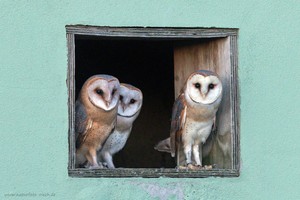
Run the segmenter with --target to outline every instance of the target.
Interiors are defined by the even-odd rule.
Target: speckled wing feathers
[[[75,134],[76,140],[76,148],[79,148],[82,143],[84,140],[88,127],[92,127],[91,126],[92,121],[87,118],[86,112],[84,107],[80,101],[76,101],[75,108],[75,130],[76,136]]]
[[[184,98],[184,94],[182,93],[175,101],[173,107],[173,109],[171,121],[171,128],[170,132],[171,144],[171,154],[173,158],[175,156],[176,148],[177,145],[175,144],[180,141],[181,141],[182,128],[183,128],[185,122],[186,114],[186,102]]]

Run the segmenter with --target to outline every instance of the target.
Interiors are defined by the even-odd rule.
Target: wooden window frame
[[[209,177],[213,176],[218,177],[237,177],[240,173],[240,120],[239,98],[238,75],[238,54],[237,45],[238,29],[232,28],[189,28],[149,27],[110,27],[75,25],[67,25],[66,29],[68,52],[68,74],[67,72],[68,100],[69,129],[68,133],[69,150],[68,173],[70,177],[148,177],[162,177],[185,178]],[[137,168],[95,169],[91,170],[89,169],[75,168],[75,112],[75,35],[96,36],[106,38],[135,39],[149,40],[153,39],[166,40],[204,39],[223,38],[228,37],[230,41],[230,63],[231,67],[230,82],[230,91],[232,118],[232,132],[231,136],[232,142],[232,169],[192,170],[167,168]]]

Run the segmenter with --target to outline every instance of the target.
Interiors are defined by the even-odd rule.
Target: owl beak
[[[206,96],[208,92],[208,90],[206,89],[202,89],[201,92],[202,97],[205,98],[206,98]]]
[[[106,105],[108,108],[111,102],[111,95],[107,95],[104,100],[105,100]]]
[[[106,105],[108,108],[111,102],[110,101],[106,101]]]
[[[122,104],[123,113],[124,111],[125,113],[125,111],[127,107],[126,105]]]

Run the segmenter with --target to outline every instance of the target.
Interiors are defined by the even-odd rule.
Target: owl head
[[[222,96],[222,84],[217,74],[211,71],[205,70],[198,70],[190,75],[187,80],[185,87],[185,93],[186,99],[187,99],[196,104],[212,104]]]
[[[143,95],[140,89],[128,84],[122,83],[120,86],[120,92],[118,110],[118,116],[125,118],[128,118],[137,117],[142,106],[143,99]]]
[[[81,98],[84,98],[96,107],[102,109],[106,111],[109,111],[116,107],[117,103],[118,105],[120,85],[118,79],[114,77],[113,76],[100,74],[101,75],[95,75],[89,78],[84,84],[81,91]]]

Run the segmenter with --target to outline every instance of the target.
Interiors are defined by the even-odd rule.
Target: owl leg
[[[86,161],[87,160],[85,156],[84,157],[84,153],[80,150],[82,149],[78,150],[76,150],[76,154],[75,165],[77,167],[81,167]]]
[[[88,166],[90,169],[101,168],[98,163],[97,158],[96,149],[92,148],[90,148],[87,153],[86,156],[86,157],[88,161],[89,166]]]
[[[112,154],[111,156],[110,152],[106,151],[105,152],[101,152],[102,156],[108,167],[108,168],[113,169],[115,168],[113,161]]]
[[[197,166],[202,166],[202,146],[201,142],[195,141],[195,144],[193,146],[193,153],[194,159],[195,161]]]
[[[188,165],[192,163],[191,157],[192,151],[192,146],[190,143],[186,145],[184,145],[184,151],[186,159],[186,164]]]

